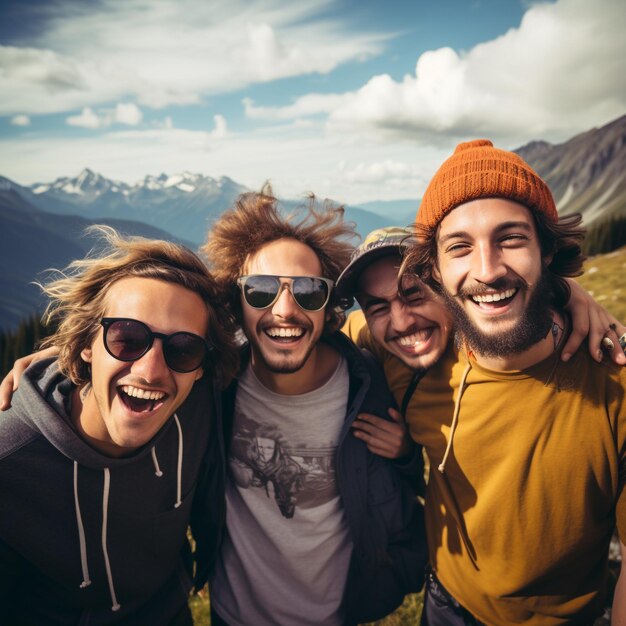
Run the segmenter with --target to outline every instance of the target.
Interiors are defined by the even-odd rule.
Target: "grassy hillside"
[[[622,282],[626,273],[626,246],[613,252],[589,258],[585,264],[585,273],[577,280],[593,297],[623,323],[626,322],[626,284]]]

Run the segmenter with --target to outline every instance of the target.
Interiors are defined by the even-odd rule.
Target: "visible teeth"
[[[413,346],[428,339],[429,334],[428,330],[418,332],[411,335],[404,336],[399,338],[398,341],[402,346],[408,347]]]
[[[512,297],[515,293],[516,289],[509,289],[503,292],[487,294],[477,295],[472,296],[472,299],[476,302],[480,303],[487,302],[495,302]]]
[[[299,337],[304,333],[303,329],[299,328],[276,328],[275,327],[266,329],[267,334],[273,337]]]
[[[126,385],[121,387],[122,391],[129,396],[134,397],[139,399],[150,400],[156,401],[162,399],[166,394],[160,391],[150,391],[139,388],[130,385]]]

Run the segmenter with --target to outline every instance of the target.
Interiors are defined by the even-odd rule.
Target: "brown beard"
[[[526,308],[514,329],[504,332],[484,333],[469,317],[464,309],[453,295],[443,288],[440,293],[453,315],[456,330],[461,334],[468,344],[476,353],[489,357],[503,358],[513,354],[519,354],[525,351],[546,337],[552,325],[552,312],[549,305],[553,300],[553,292],[549,281],[544,272],[532,292]],[[518,290],[527,289],[529,287],[517,285]]]

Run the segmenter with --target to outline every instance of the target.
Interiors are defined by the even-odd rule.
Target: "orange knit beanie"
[[[552,222],[556,222],[558,218],[556,207],[551,193],[547,185],[531,167],[517,154],[495,148],[490,140],[481,139],[458,144],[453,155],[446,160],[432,178],[424,194],[416,218],[416,224],[431,228],[436,226],[448,212],[463,203],[482,198],[503,198],[518,202],[534,210],[541,212]]]

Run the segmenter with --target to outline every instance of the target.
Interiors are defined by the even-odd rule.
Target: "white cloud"
[[[118,103],[115,109],[104,109],[97,113],[93,111],[90,107],[85,107],[79,115],[66,117],[66,121],[68,125],[93,129],[104,128],[116,123],[131,126],[137,126],[143,121],[143,112],[133,103]]]
[[[150,125],[154,128],[165,130],[169,130],[174,128],[174,124],[173,120],[171,116],[166,116],[165,118],[158,120],[152,120]]]
[[[383,161],[366,163],[361,162],[356,165],[351,167],[344,161],[340,162],[338,166],[338,170],[340,174],[347,182],[360,184],[381,184],[408,183],[416,187],[424,185],[425,181],[422,173],[421,168],[401,162],[388,159]]]
[[[70,116],[66,119],[67,125],[74,126],[93,129],[100,128],[103,124],[103,120],[89,107],[85,107],[82,111],[80,115]]]
[[[487,136],[501,140],[509,145],[532,138],[564,138],[579,131],[609,121],[626,111],[626,85],[623,62],[626,57],[626,13],[621,0],[559,0],[553,4],[535,4],[527,10],[519,27],[493,40],[478,45],[463,54],[447,48],[426,52],[419,57],[414,75],[406,75],[402,81],[396,81],[387,75],[377,75],[331,112],[329,128],[332,132],[343,130],[349,132],[366,129],[377,135],[438,143],[449,141],[449,137]]]
[[[143,118],[142,111],[133,103],[118,103],[113,116],[113,121],[122,124],[133,126],[140,124]]]
[[[265,129],[243,133],[228,132],[226,141],[215,136],[216,131],[226,128],[215,120],[215,126],[207,131],[194,131],[176,128],[142,127],[122,129],[110,126],[101,133],[78,136],[73,134],[51,142],[40,136],[0,138],[0,172],[22,184],[53,180],[88,167],[112,179],[131,183],[144,178],[146,174],[174,174],[185,171],[197,171],[215,177],[226,175],[252,189],[258,189],[268,179],[282,197],[302,198],[304,193],[311,191],[320,196],[354,204],[368,200],[419,197],[424,188],[419,173],[433,174],[431,164],[443,160],[443,152],[407,144],[385,146],[377,143],[351,141],[342,136],[324,137],[318,127],[296,130],[293,125],[273,126],[271,132]],[[375,180],[368,180],[368,174],[376,173]]]
[[[285,120],[294,119],[321,114],[327,114],[338,108],[344,103],[350,102],[351,94],[309,94],[295,99],[292,105],[280,107],[256,107],[252,98],[245,98],[242,100],[246,116],[251,119],[272,120]]]
[[[370,57],[381,52],[386,36],[379,34],[354,34],[338,21],[317,18],[332,0],[302,0],[296,3],[285,3],[278,0],[232,0],[227,3],[207,3],[200,0],[154,0],[148,4],[143,0],[103,0],[86,11],[74,4],[59,2],[47,8],[49,19],[36,47],[0,46],[0,114],[62,112],[97,106],[129,98],[143,106],[156,107],[200,102],[202,95],[224,93],[251,84],[313,73],[326,74],[344,62]]]
[[[214,115],[204,131],[184,130],[186,112],[182,106],[167,117],[142,119],[147,106],[209,101],[215,93],[260,81],[311,72],[323,73],[343,62],[379,51],[383,41],[375,36],[358,37],[334,23],[314,21],[319,1],[292,2],[231,0],[228,4],[165,0],[150,0],[149,10],[141,11],[140,0],[125,3],[102,0],[100,10],[54,20],[38,48],[0,48],[0,114],[29,115],[44,111],[66,111],[67,122],[104,130],[95,136],[72,133],[65,137],[26,133],[0,140],[0,172],[22,182],[51,179],[88,166],[113,179],[140,180],[148,173],[198,171],[214,176],[225,174],[254,189],[270,178],[279,194],[294,197],[308,191],[352,204],[369,200],[420,197],[430,176],[461,138],[490,136],[502,147],[514,148],[532,139],[563,140],[626,112],[626,81],[622,78],[626,46],[626,17],[621,0],[567,0],[531,5],[519,27],[462,53],[449,48],[428,51],[417,58],[415,72],[398,80],[384,74],[376,75],[354,92],[313,93],[284,101],[284,106],[266,106],[254,92],[244,102],[246,134],[237,132],[237,112]],[[272,89],[273,102],[290,87],[285,81]],[[319,78],[326,88],[333,83]]]
[[[31,122],[30,118],[26,115],[20,114],[21,115],[16,115],[11,118],[11,124],[15,126],[25,127],[30,126]]]
[[[222,115],[216,114],[214,118],[215,127],[211,134],[214,139],[222,139],[226,137],[228,133],[227,124],[225,119]]]

